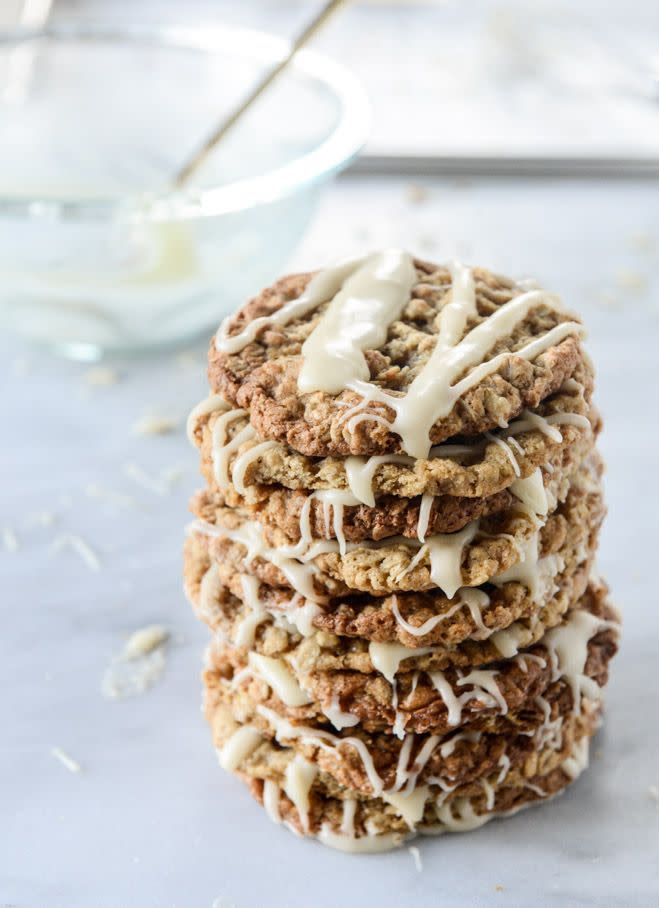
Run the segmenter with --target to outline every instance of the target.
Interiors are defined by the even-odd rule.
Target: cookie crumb
[[[10,527],[4,527],[1,531],[3,544],[6,550],[12,554],[17,552],[20,547],[20,543],[14,530]]]
[[[119,375],[115,370],[108,367],[95,367],[87,371],[83,376],[86,384],[92,387],[107,387],[117,384],[119,380]]]
[[[622,301],[620,297],[608,292],[600,294],[597,300],[601,306],[608,308],[617,308],[622,305]]]
[[[632,234],[629,238],[629,246],[637,252],[648,253],[653,251],[656,244],[654,236],[650,233],[645,231],[639,231]]]
[[[100,499],[124,507],[137,507],[137,502],[133,497],[95,483],[90,483],[85,488],[85,495],[90,498]]]
[[[406,193],[407,200],[412,204],[421,204],[428,200],[430,194],[428,189],[423,185],[415,183],[411,183],[407,186]]]
[[[161,625],[152,624],[133,632],[127,641],[123,653],[124,658],[128,660],[133,660],[149,653],[161,646],[169,639],[169,631]]]
[[[205,366],[205,357],[201,352],[193,349],[190,349],[181,351],[175,355],[174,360],[179,367],[187,369],[194,368],[196,369],[202,366]]]
[[[75,774],[80,773],[82,769],[80,764],[63,750],[59,747],[52,747],[50,752],[52,756],[58,760],[68,771]]]
[[[150,414],[143,417],[132,427],[135,434],[148,436],[169,434],[176,431],[179,426],[179,420],[169,417]]]
[[[55,539],[51,547],[52,551],[56,553],[60,552],[67,547],[77,553],[90,570],[99,571],[102,563],[95,552],[87,542],[82,537],[71,534],[63,534]]]
[[[184,470],[179,467],[169,467],[162,471],[161,477],[167,485],[169,487],[173,486],[181,479],[184,474]]]
[[[114,657],[102,680],[102,694],[107,699],[124,699],[142,694],[156,683],[164,672],[166,663],[165,649],[171,633],[161,625],[153,624],[140,629],[131,634],[119,655]]]
[[[423,869],[421,854],[419,848],[416,846],[411,846],[407,849],[413,859],[415,867],[417,872],[421,873]]]
[[[647,286],[647,279],[643,274],[629,269],[623,269],[617,274],[616,281],[618,285],[623,289],[632,292],[641,292],[645,290]]]

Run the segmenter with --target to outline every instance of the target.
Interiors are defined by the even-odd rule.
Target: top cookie
[[[439,266],[415,259],[400,250],[388,250],[324,271],[286,277],[262,292],[222,325],[208,355],[211,387],[235,405],[249,410],[251,423],[262,438],[284,442],[298,452],[311,456],[369,455],[402,452],[417,458],[427,457],[430,447],[456,435],[472,436],[506,424],[526,407],[535,407],[571,376],[583,357],[579,340],[583,327],[551,293],[478,269],[459,265]]]

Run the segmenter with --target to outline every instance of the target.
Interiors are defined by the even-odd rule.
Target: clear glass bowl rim
[[[370,105],[361,83],[344,67],[322,54],[305,49],[298,52],[289,66],[293,69],[324,84],[338,99],[342,112],[339,122],[331,134],[312,150],[266,173],[214,187],[131,194],[106,198],[0,196],[0,213],[47,219],[110,219],[119,215],[138,220],[177,220],[220,215],[247,209],[282,199],[329,177],[347,165],[362,148],[368,137],[371,121]],[[59,41],[78,40],[134,43],[147,42],[155,46],[195,50],[206,53],[219,52],[225,47],[272,65],[289,53],[290,44],[286,39],[261,31],[241,27],[215,24],[203,28],[183,26],[115,25],[96,23],[75,23],[0,30],[0,48],[40,39]]]

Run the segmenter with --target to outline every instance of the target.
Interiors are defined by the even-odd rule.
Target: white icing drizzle
[[[575,413],[557,413],[552,415],[547,419],[551,424],[570,425],[586,431],[587,432],[591,431],[592,427],[590,422],[586,416]]]
[[[510,447],[516,449],[517,453],[524,456],[525,454],[524,448],[520,444],[515,437],[511,436],[507,438],[507,442],[510,446]]]
[[[399,791],[409,778],[409,773],[407,768],[409,761],[410,754],[416,738],[415,734],[412,733],[405,736],[399,752],[394,785],[392,791]]]
[[[212,622],[220,587],[219,574],[219,568],[217,564],[213,562],[205,573],[200,583],[198,599],[198,611],[201,617]]]
[[[486,797],[486,809],[491,812],[494,808],[495,800],[495,793],[494,788],[490,782],[484,778],[479,781]]]
[[[435,804],[438,805],[444,803],[448,797],[458,786],[457,785],[451,785],[440,777],[434,776],[430,776],[427,780],[429,784],[438,786],[441,790],[440,794],[436,796]]]
[[[392,727],[393,734],[398,738],[402,740],[405,736],[405,725],[407,717],[405,713],[398,709],[398,685],[396,680],[394,679],[392,683],[392,707],[395,712],[395,716],[394,723]]]
[[[589,736],[585,735],[581,738],[574,742],[570,756],[564,760],[560,768],[567,774],[570,779],[574,780],[588,767],[589,761],[589,745],[590,741]]]
[[[458,832],[469,831],[484,825],[492,816],[491,812],[479,815],[475,813],[471,800],[465,797],[459,797],[451,800],[447,803],[436,807],[436,812],[439,820],[447,830]]]
[[[287,765],[285,777],[284,791],[296,808],[300,821],[305,832],[308,833],[309,829],[310,791],[318,772],[318,767],[297,754]]]
[[[408,734],[404,738],[398,760],[393,790],[398,791],[404,786],[405,793],[410,793],[415,787],[418,778],[436,749],[441,737],[436,735],[430,735],[425,741],[410,767],[408,767],[410,752],[415,739],[415,734]]]
[[[460,596],[462,600],[468,607],[473,621],[478,629],[477,633],[473,635],[473,639],[478,640],[486,639],[492,632],[484,623],[482,617],[482,610],[488,606],[490,602],[489,596],[484,591],[479,589],[464,588],[460,590]]]
[[[382,795],[383,800],[392,805],[408,826],[412,831],[423,817],[424,809],[430,793],[429,788],[424,785],[417,787],[408,793],[398,792],[384,792]]]
[[[274,730],[277,741],[282,744],[287,740],[300,739],[327,750],[332,750],[343,745],[347,745],[353,747],[359,755],[375,797],[379,796],[383,790],[383,781],[376,771],[371,755],[363,741],[354,737],[338,737],[329,732],[306,726],[294,726],[272,710],[259,704],[256,709],[268,722]]]
[[[584,389],[584,385],[573,378],[567,378],[563,383],[561,389],[562,391],[582,393]]]
[[[259,676],[265,683],[269,685],[282,702],[289,707],[298,707],[310,703],[312,698],[302,689],[286,662],[282,659],[265,656],[252,651],[248,655],[249,666],[255,674]]]
[[[229,485],[229,464],[231,456],[243,443],[254,438],[256,434],[252,426],[248,423],[228,442],[227,437],[227,429],[230,424],[248,415],[246,410],[236,409],[223,413],[215,422],[212,433],[212,457],[215,480],[220,489],[226,490]]]
[[[461,567],[464,548],[473,540],[479,530],[479,521],[473,521],[460,531],[450,534],[437,534],[432,536],[425,542],[430,558],[430,573],[433,583],[442,589],[448,598],[452,598],[462,585],[462,572]]]
[[[542,470],[538,467],[534,472],[527,477],[517,479],[511,484],[510,489],[511,493],[533,512],[542,516],[546,516],[548,511],[548,500],[543,479]]]
[[[420,657],[437,651],[438,647],[409,648],[397,643],[379,643],[371,641],[369,645],[369,656],[374,668],[384,676],[390,683],[394,685],[395,676],[399,669],[401,662],[407,659]]]
[[[524,788],[526,788],[530,790],[540,797],[546,797],[547,793],[544,789],[537,785],[533,783],[529,782],[524,782],[523,784]]]
[[[319,832],[317,838],[322,844],[340,851],[359,854],[385,852],[397,847],[404,841],[405,837],[399,833],[377,834],[372,834],[356,837],[333,832],[328,825],[324,825]]]
[[[507,776],[510,768],[510,759],[507,754],[502,754],[500,757],[497,765],[501,768],[495,784],[499,785],[503,783]]]
[[[579,714],[582,694],[596,701],[600,695],[600,689],[596,681],[584,673],[588,655],[589,640],[602,630],[609,628],[617,628],[618,624],[600,618],[584,610],[574,610],[563,624],[550,630],[545,636],[543,641],[550,655],[554,681],[562,676],[566,679],[572,689],[575,712]]]
[[[245,666],[233,675],[230,684],[230,689],[236,689],[246,680],[252,678],[254,673],[249,666]]]
[[[592,427],[587,417],[579,414],[558,412],[545,417],[528,410],[523,410],[519,418],[509,425],[506,431],[506,436],[512,436],[536,429],[557,443],[562,442],[563,438],[562,434],[556,425],[570,425],[590,433]],[[545,469],[552,471],[546,464]]]
[[[410,298],[411,289],[416,280],[416,272],[410,255],[395,248],[367,256],[350,275],[328,305],[319,322],[302,346],[302,363],[298,378],[298,388],[303,393],[318,391],[338,393],[354,380],[368,380],[370,373],[363,351],[378,348],[386,339],[389,326],[399,315]]]
[[[517,655],[520,649],[529,643],[532,638],[532,633],[528,628],[517,622],[515,622],[507,628],[497,631],[491,635],[491,641],[503,658],[510,659]]]
[[[341,835],[351,837],[355,837],[355,817],[357,806],[357,800],[353,798],[347,798],[343,801],[342,810],[342,820],[340,828]]]
[[[551,707],[548,701],[542,696],[538,695],[534,700],[543,713],[543,724],[537,729],[536,736],[537,746],[539,750],[549,747],[554,750],[558,750],[562,744],[562,734],[563,718],[560,714],[555,720],[551,720]]]
[[[421,625],[417,627],[406,621],[401,614],[399,609],[397,596],[392,596],[392,612],[398,625],[411,635],[417,637],[424,636],[430,632],[441,622],[448,619],[463,607],[465,603],[461,597],[463,590],[461,590],[455,603],[449,610],[439,615],[435,615],[428,619]]]
[[[344,464],[347,482],[350,490],[359,501],[371,507],[375,507],[375,497],[372,487],[374,476],[381,464],[390,463],[413,465],[414,459],[406,455],[378,455],[369,457],[359,456],[350,456],[345,459]]]
[[[255,728],[247,724],[238,728],[230,737],[218,753],[218,757],[221,767],[229,771],[234,771],[258,746],[262,740],[262,734]]]
[[[539,289],[525,292],[509,301],[463,336],[469,317],[477,315],[473,282],[470,270],[456,263],[451,267],[453,283],[451,300],[439,313],[439,328],[434,349],[424,367],[411,383],[405,395],[396,397],[374,385],[359,379],[348,381],[346,386],[362,396],[362,409],[372,402],[382,402],[395,411],[395,418],[389,425],[390,430],[398,434],[405,452],[417,458],[427,458],[431,445],[429,433],[436,420],[446,417],[461,396],[508,361],[510,354],[504,351],[488,360],[483,359],[501,337],[505,337],[537,306],[548,303],[556,306],[557,298]],[[550,347],[571,334],[582,335],[583,327],[575,322],[563,322],[542,335],[531,340],[513,355],[532,361]],[[363,419],[387,423],[382,416],[362,411],[348,421],[349,429]]]
[[[451,756],[455,750],[455,748],[460,741],[465,740],[474,743],[478,743],[481,738],[481,732],[472,730],[468,730],[454,735],[448,740],[443,742],[440,748],[440,754],[443,759],[445,759]]]
[[[344,508],[359,505],[360,501],[351,491],[331,489],[313,492],[307,499],[301,511],[299,524],[301,539],[309,544],[312,540],[310,520],[310,512],[311,502],[314,498],[322,504],[325,529],[328,536],[333,532],[338,544],[339,551],[342,556],[347,553],[347,545],[343,530]]]
[[[396,579],[399,580],[415,569],[427,554],[430,560],[430,574],[434,584],[442,589],[448,598],[453,598],[462,581],[461,565],[464,546],[473,540],[478,531],[479,521],[473,521],[460,531],[452,534],[436,534],[423,543],[417,554]]]
[[[323,713],[330,721],[335,728],[339,731],[347,727],[353,727],[359,723],[359,718],[349,713],[344,712],[341,708],[339,695],[335,693],[332,699],[330,706],[323,709]]]
[[[231,475],[233,484],[238,493],[244,496],[247,492],[245,481],[246,474],[249,467],[264,454],[269,450],[278,447],[278,443],[271,441],[264,441],[253,446],[245,451],[236,458],[232,466]],[[249,438],[253,438],[255,434],[252,429],[252,434],[247,434],[243,441]]]
[[[244,330],[229,337],[229,325],[233,316],[226,317],[221,324],[216,335],[215,344],[218,351],[235,354],[255,340],[262,330],[273,325],[282,326],[297,318],[302,317],[334,296],[340,289],[345,280],[363,264],[364,258],[341,263],[336,266],[320,271],[311,279],[304,292],[300,297],[287,303],[271,315],[258,317],[249,322]]]
[[[229,405],[220,394],[214,394],[203,400],[193,408],[188,417],[186,424],[186,432],[189,440],[194,446],[195,442],[195,435],[200,419],[205,416],[217,410],[229,410]]]
[[[448,710],[448,723],[452,726],[456,726],[460,723],[462,712],[462,707],[466,693],[459,700],[454,694],[453,689],[442,671],[436,671],[429,674],[431,681],[441,697]]]
[[[249,575],[242,575],[240,579],[243,595],[243,600],[249,609],[249,613],[240,623],[235,633],[234,642],[236,646],[243,647],[254,646],[255,634],[257,627],[269,618],[268,612],[263,607],[258,597],[259,582],[256,577]]]
[[[504,439],[495,435],[490,432],[485,432],[485,437],[490,441],[500,447],[504,452],[508,458],[513,468],[514,473],[518,478],[522,474],[517,460],[511,448],[511,445]]]
[[[517,545],[520,557],[518,562],[491,580],[494,585],[499,586],[508,582],[521,582],[529,589],[533,601],[537,602],[545,595],[557,574],[564,568],[564,559],[558,554],[549,555],[539,560],[539,535],[537,530],[525,540]]]
[[[546,418],[529,410],[523,410],[519,418],[507,428],[507,435],[519,434],[534,429],[539,431],[557,443],[561,443],[563,438],[561,432],[552,425],[551,417]]]
[[[280,788],[278,784],[272,780],[265,780],[263,791],[263,805],[269,818],[275,823],[281,823],[280,804]]]
[[[303,637],[310,637],[316,630],[313,623],[314,618],[322,612],[321,607],[313,602],[304,601],[300,595],[296,594],[283,615]],[[301,605],[293,604],[301,600],[305,603]]]
[[[434,496],[428,494],[424,494],[421,499],[417,527],[417,537],[421,543],[425,542],[425,536],[428,528],[431,511],[434,500]]]
[[[501,715],[505,715],[508,710],[507,703],[494,679],[498,672],[494,670],[472,670],[468,675],[459,677],[456,683],[460,688],[470,684],[472,688],[457,696],[442,671],[436,671],[427,673],[433,685],[440,695],[448,711],[448,725],[455,726],[460,725],[462,718],[462,709],[467,702],[476,699],[481,700],[485,708],[490,708],[498,705]]]
[[[508,707],[507,703],[494,679],[498,672],[497,670],[491,670],[480,669],[473,670],[467,675],[457,680],[457,685],[462,687],[469,684],[473,685],[476,692],[476,696],[480,699],[483,691],[486,691],[494,702],[498,705],[501,715],[506,715],[508,711]]]

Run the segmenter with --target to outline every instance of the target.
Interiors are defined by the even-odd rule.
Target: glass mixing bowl
[[[287,53],[288,42],[266,34],[226,26],[199,29],[75,25],[0,34],[0,316],[4,328],[73,358],[86,360],[177,345],[200,335],[277,274],[307,226],[322,183],[349,162],[364,144],[369,128],[368,104],[360,86],[344,68],[315,53],[304,50],[219,147],[188,190],[174,192],[169,185],[173,175],[223,115],[246,94],[259,75]]]

